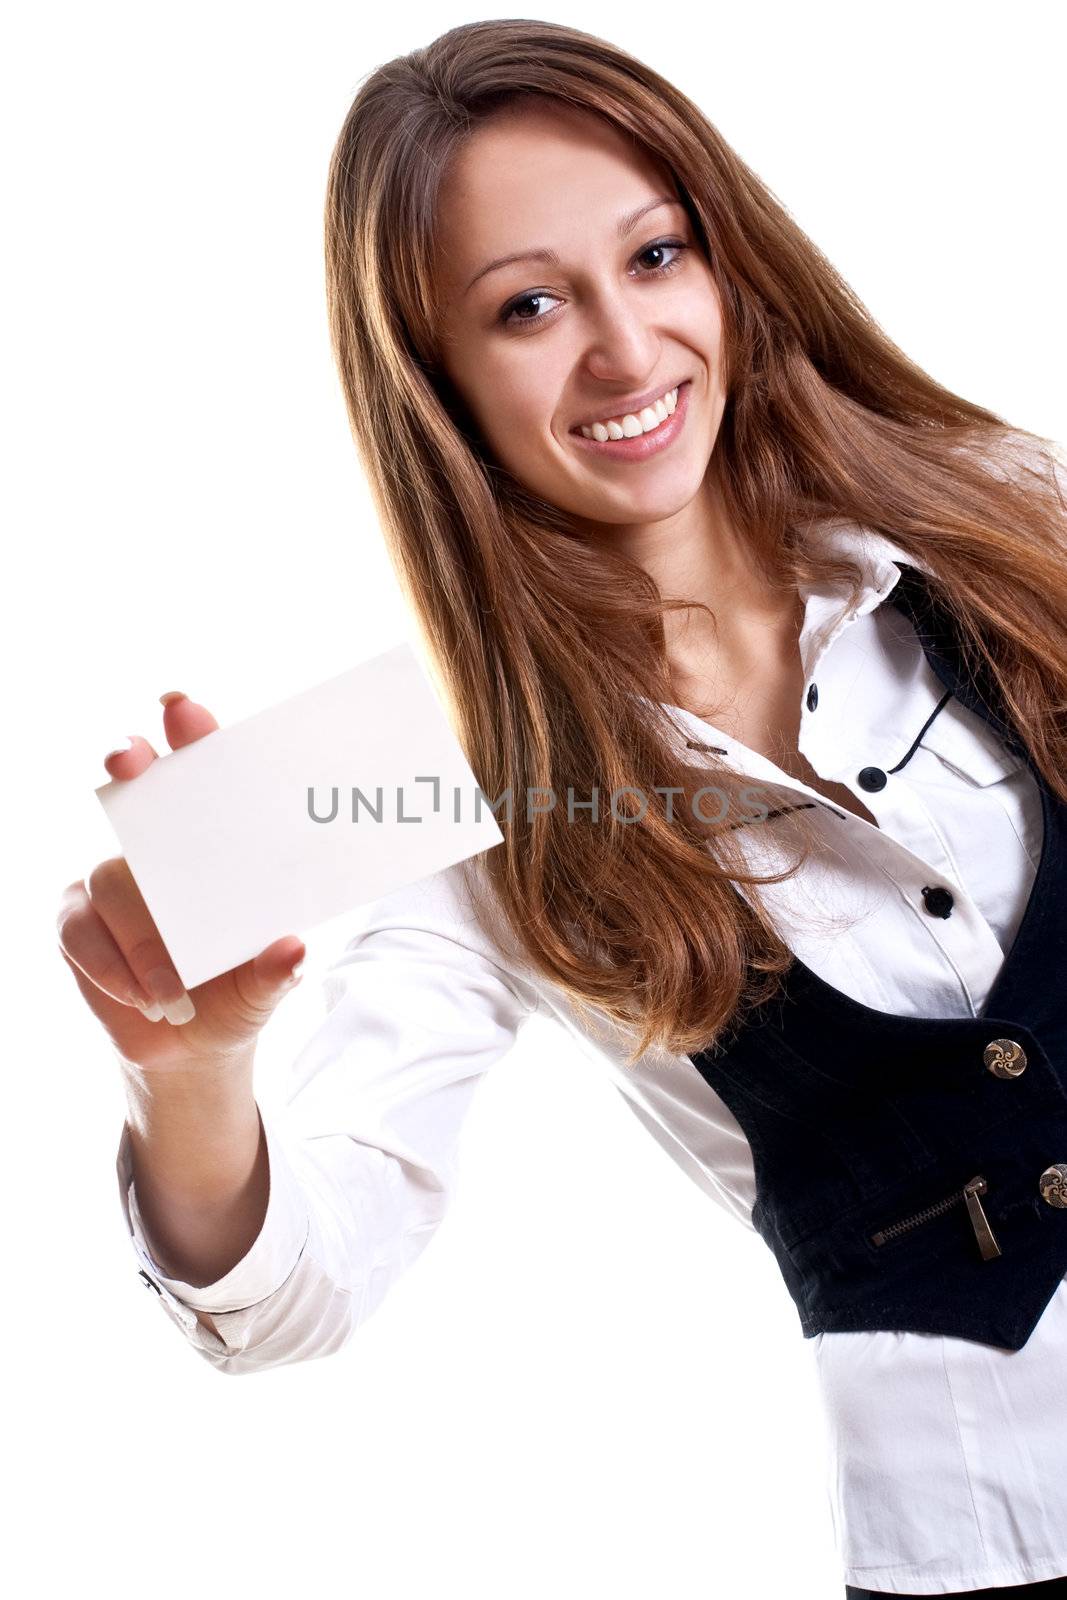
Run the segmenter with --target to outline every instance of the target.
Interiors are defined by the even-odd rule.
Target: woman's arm
[[[122,1060],[128,1109],[125,1126],[131,1179],[135,1184],[141,1225],[148,1251],[170,1277],[197,1286],[209,1285],[230,1271],[246,1254],[262,1229],[267,1209],[269,1178],[267,1146],[252,1088],[254,1048],[249,1048],[237,1063],[220,1063],[215,1071],[199,1068],[195,1076],[179,1073],[145,1074]],[[218,1337],[218,1330],[209,1312],[196,1312],[197,1321]]]
[[[509,1048],[537,1001],[533,990],[508,972],[465,908],[456,867],[377,901],[324,979],[329,1014],[289,1068],[285,1105],[269,1113],[251,1097],[251,1070],[217,1081],[213,1116],[183,1104],[180,1089],[157,1103],[148,1141],[126,1122],[117,1162],[120,1198],[145,1281],[195,1349],[220,1370],[236,1375],[329,1354],[341,1348],[428,1243],[452,1196],[459,1131],[481,1077]],[[151,1148],[156,1161],[136,1165]]]

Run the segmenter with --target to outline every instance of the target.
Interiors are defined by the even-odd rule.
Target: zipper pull
[[[993,1234],[979,1197],[986,1192],[988,1186],[985,1177],[977,1176],[966,1184],[963,1191],[968,1210],[983,1260],[991,1260],[1001,1255],[1001,1251]]]

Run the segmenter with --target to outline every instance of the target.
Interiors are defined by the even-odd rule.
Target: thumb
[[[306,949],[302,940],[295,936],[284,936],[234,972],[235,986],[242,1002],[253,1018],[266,1018],[275,1008],[282,997],[300,981]]]

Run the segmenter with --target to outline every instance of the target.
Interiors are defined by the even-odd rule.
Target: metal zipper
[[[960,1189],[936,1203],[871,1235],[871,1243],[879,1245],[947,1211],[961,1200],[965,1202],[983,1260],[990,1260],[1002,1255],[978,1196],[987,1193],[988,1184],[984,1176],[978,1174]]]

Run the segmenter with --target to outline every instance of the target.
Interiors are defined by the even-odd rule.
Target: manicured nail
[[[132,736],[126,736],[126,744],[111,750],[104,757],[105,761],[118,754],[127,753],[135,747],[135,743]]]
[[[161,705],[167,706],[171,702],[189,697],[182,691],[168,691],[159,697]]]
[[[196,1014],[193,1002],[175,975],[168,968],[159,968],[147,973],[145,981],[146,989],[160,1005],[167,1021],[173,1025],[181,1025],[193,1019]]]
[[[134,998],[133,1003],[140,1009],[147,1020],[156,1023],[164,1019],[164,1010],[158,1003],[148,1004],[142,1000]]]

